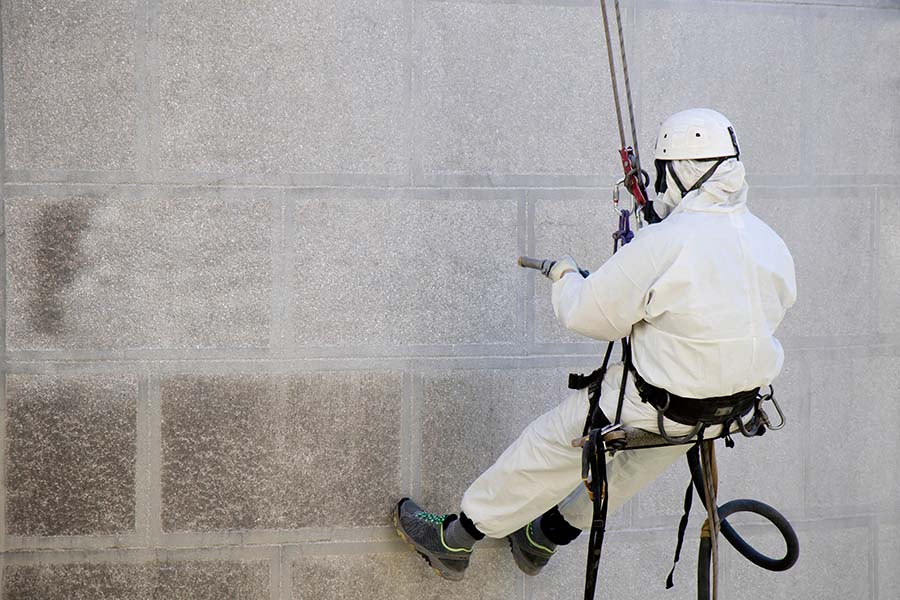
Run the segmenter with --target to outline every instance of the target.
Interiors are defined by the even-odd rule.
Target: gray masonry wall
[[[0,0],[2,71],[0,75],[2,375],[0,406],[0,594],[7,599],[444,599],[560,600],[580,597],[585,538],[560,551],[540,578],[524,578],[499,540],[481,545],[463,584],[443,583],[395,537],[388,515],[399,496],[412,495],[435,510],[456,510],[462,491],[536,415],[560,401],[567,371],[594,369],[601,346],[562,331],[551,314],[548,282],[515,266],[515,256],[573,254],[593,269],[610,254],[618,144],[599,11],[594,1],[222,0]],[[800,299],[779,332],[788,357],[776,387],[789,419],[787,429],[721,452],[721,498],[755,497],[778,507],[794,522],[802,544],[800,563],[788,573],[762,572],[729,549],[722,552],[723,598],[900,599],[900,6],[897,0],[762,1],[622,0],[640,143],[647,150],[660,120],[685,107],[710,105],[730,116],[739,132],[751,186],[751,208],[784,236],[796,259]],[[695,512],[675,590],[664,592],[687,473],[680,463],[612,516],[598,598],[693,598],[700,512]],[[745,518],[739,525],[761,548],[776,554],[780,543],[770,527]]]

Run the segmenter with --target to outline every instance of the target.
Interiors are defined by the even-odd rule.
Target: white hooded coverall
[[[783,350],[773,333],[797,296],[793,260],[782,239],[748,210],[743,163],[732,159],[723,163],[702,187],[683,198],[670,180],[667,193],[654,204],[665,221],[646,227],[588,278],[569,272],[552,286],[552,303],[558,319],[567,329],[600,340],[617,340],[631,334],[634,366],[647,382],[681,396],[699,399],[722,396],[770,384],[783,367]],[[531,423],[511,446],[465,491],[461,510],[489,537],[502,537],[518,529],[557,504],[569,524],[582,529],[590,528],[591,506],[581,482],[581,449],[572,447],[571,441],[581,436],[589,404],[586,390],[575,390],[559,405]],[[607,460],[610,514],[689,449],[689,444],[619,452]],[[622,424],[658,433],[656,409],[643,402],[629,376],[622,413]],[[612,364],[601,387],[600,406],[609,419],[614,419],[623,366]],[[687,184],[697,180],[710,164],[686,160],[673,162],[680,179]],[[666,419],[667,433],[684,436],[691,428]]]

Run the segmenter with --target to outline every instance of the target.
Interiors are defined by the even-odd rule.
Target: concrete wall
[[[222,0],[2,0],[2,188],[3,394],[1,405],[3,598],[246,598],[250,599],[415,598],[557,599],[579,597],[585,540],[562,551],[539,579],[520,576],[502,543],[484,544],[463,584],[442,583],[397,539],[387,517],[397,497],[412,494],[437,510],[455,510],[462,491],[531,418],[561,398],[567,372],[597,365],[599,346],[562,332],[551,315],[547,282],[513,266],[518,253],[552,257],[568,250],[593,269],[610,253],[610,184],[617,178],[616,135],[598,10],[592,1]],[[900,1],[831,0],[827,2],[639,0],[624,3],[641,145],[650,147],[658,121],[677,109],[708,104],[729,115],[738,129],[749,174],[752,208],[786,239],[796,258],[801,298],[781,330],[788,363],[776,387],[791,421],[784,431],[722,453],[722,498],[759,497],[791,517],[803,543],[800,563],[789,573],[766,573],[726,550],[723,597],[894,599],[900,597],[900,241]],[[687,473],[678,465],[612,517],[599,598],[661,597]],[[694,598],[696,517],[672,598]],[[774,553],[778,543],[767,526],[744,522],[748,535]]]

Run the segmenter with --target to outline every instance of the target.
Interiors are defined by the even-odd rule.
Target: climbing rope
[[[624,175],[622,182],[634,199],[637,206],[643,214],[644,220],[648,223],[658,222],[659,218],[653,210],[646,191],[649,181],[649,175],[641,168],[627,59],[623,33],[619,0],[614,0],[616,24],[623,74],[623,78],[631,136],[631,144],[627,144],[621,107],[618,80],[613,52],[606,0],[600,0],[602,16],[617,125],[621,147],[619,153]]]

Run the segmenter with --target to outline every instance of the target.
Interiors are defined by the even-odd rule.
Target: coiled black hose
[[[774,508],[760,501],[748,499],[737,499],[717,507],[722,536],[743,556],[756,565],[771,571],[784,571],[791,568],[796,562],[799,556],[799,541],[795,531],[785,517]],[[760,515],[774,524],[786,542],[786,553],[781,559],[772,558],[763,554],[751,546],[727,521],[727,517],[738,512],[750,512]],[[698,600],[708,600],[710,596],[711,541],[709,537],[701,537],[698,565]],[[705,496],[703,489],[702,470],[697,453],[689,452],[688,456],[693,482],[702,502],[706,506]]]

